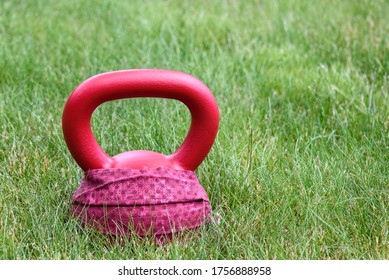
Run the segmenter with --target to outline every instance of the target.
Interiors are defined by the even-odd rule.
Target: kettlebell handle
[[[70,96],[65,106],[62,119],[64,138],[71,154],[80,167],[85,171],[93,169],[110,168],[132,168],[139,169],[143,167],[168,167],[185,170],[195,170],[205,158],[210,150],[217,134],[219,119],[219,113],[216,101],[209,89],[199,80],[185,73],[167,70],[159,70],[143,69],[141,70],[128,70],[108,72],[91,77],[79,85]],[[99,105],[108,101],[126,98],[143,98],[145,97],[163,98],[179,100],[184,103],[190,111],[192,119],[189,131],[181,146],[172,154],[168,156],[149,151],[130,151],[111,157],[104,152],[97,142],[92,132],[90,120],[93,112]]]

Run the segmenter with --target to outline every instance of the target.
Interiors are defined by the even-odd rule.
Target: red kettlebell
[[[200,81],[192,76],[180,72],[164,70],[129,70],[110,72],[95,76],[87,80],[77,87],[68,100],[63,113],[63,131],[66,143],[73,157],[81,168],[85,171],[93,169],[110,168],[127,168],[138,169],[146,167],[166,167],[183,170],[195,170],[206,157],[213,144],[218,130],[219,116],[217,104],[210,90]],[[126,98],[136,98],[139,97],[156,97],[180,100],[189,108],[192,118],[190,129],[188,134],[181,146],[171,155],[167,156],[156,152],[140,150],[124,152],[113,157],[108,156],[101,148],[93,136],[90,123],[92,113],[101,104],[108,101]]]
[[[206,157],[213,144],[218,130],[219,116],[217,104],[210,90],[199,80],[185,73],[163,70],[126,70],[105,73],[90,78],[77,87],[68,99],[63,112],[63,131],[66,143],[73,157],[85,173],[81,184],[72,197],[74,215],[80,217],[83,224],[89,224],[104,233],[126,235],[132,234],[133,230],[140,236],[149,235],[160,236],[198,227],[209,219],[211,209],[207,194],[198,181],[194,171]],[[164,155],[156,152],[141,150],[125,152],[112,157],[106,154],[97,143],[92,133],[90,121],[93,112],[100,104],[112,100],[136,97],[155,97],[179,100],[189,108],[192,118],[190,129],[182,145],[172,155]]]

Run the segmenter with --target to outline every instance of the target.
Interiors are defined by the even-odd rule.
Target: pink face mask
[[[134,230],[139,236],[170,234],[186,229],[192,229],[198,227],[210,217],[210,206],[207,194],[198,181],[193,171],[171,169],[162,167],[155,169],[97,169],[86,172],[80,186],[73,195],[74,213],[86,224],[91,224],[103,232],[112,234],[129,235]]]
[[[207,87],[197,79],[184,73],[164,70],[127,70],[107,73],[95,76],[82,83],[72,94],[66,104],[63,115],[63,129],[65,140],[73,157],[85,173],[80,186],[73,195],[72,200],[74,208],[73,214],[80,219],[85,226],[91,226],[104,233],[122,235],[130,235],[135,233],[141,236],[150,235],[159,236],[172,234],[183,230],[196,228],[210,220],[211,207],[205,190],[199,183],[194,172],[207,155],[212,146],[217,133],[219,117],[216,101]],[[97,143],[91,131],[90,120],[93,111],[102,103],[112,100],[134,97],[154,97],[174,99],[181,101],[189,108],[192,118],[190,130],[182,145],[172,154],[168,156],[150,151],[130,151],[111,157],[106,154]]]

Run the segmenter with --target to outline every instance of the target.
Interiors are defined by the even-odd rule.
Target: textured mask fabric
[[[155,169],[96,169],[85,172],[79,188],[75,191],[72,198],[73,206],[73,215],[80,218],[83,224],[96,228],[103,233],[121,235],[129,235],[134,232],[140,236],[151,235],[161,235],[170,234],[187,229],[193,229],[210,220],[211,209],[208,197],[204,189],[199,183],[197,177],[193,171],[179,170],[168,168],[159,168]]]

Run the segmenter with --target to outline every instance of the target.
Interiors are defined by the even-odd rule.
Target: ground
[[[35,0],[30,1],[0,1],[0,259],[389,259],[388,105],[389,5],[385,0],[369,1],[177,1],[66,1]],[[61,120],[64,105],[72,90],[84,80],[96,74],[113,70],[155,68],[183,71],[197,77],[211,89],[219,105],[221,120],[218,136],[210,154],[196,172],[210,199],[216,221],[199,229],[201,235],[189,233],[164,246],[136,238],[113,241],[91,230],[82,228],[69,214],[72,193],[78,186],[83,173],[69,154],[62,135]],[[175,150],[187,134],[190,118],[185,106],[175,101],[142,99],[110,102],[99,107],[93,116],[92,125],[96,138],[109,155],[114,155],[128,150],[143,149],[169,154]]]

